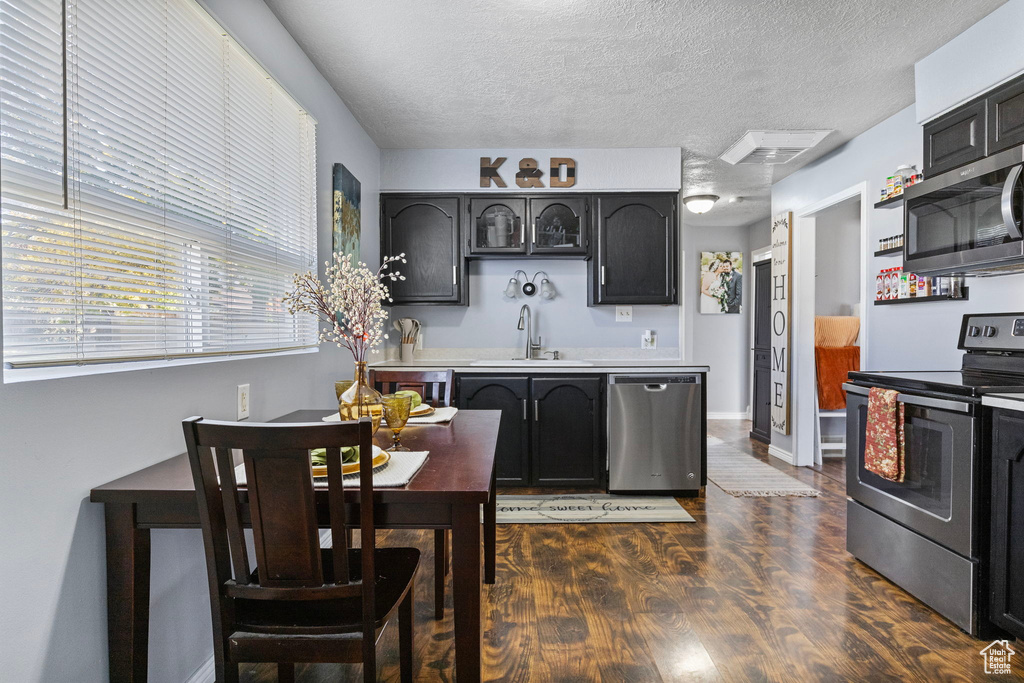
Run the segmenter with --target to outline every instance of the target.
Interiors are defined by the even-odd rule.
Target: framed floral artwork
[[[742,278],[743,268],[743,253],[738,251],[710,251],[701,253],[700,266],[700,312],[704,314],[737,314],[741,313],[743,284]]]

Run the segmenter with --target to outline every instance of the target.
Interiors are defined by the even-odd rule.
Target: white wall
[[[699,227],[686,224],[684,215],[683,236],[683,248],[685,253],[684,276],[681,291],[684,298],[684,328],[690,352],[688,360],[696,364],[708,364],[711,370],[708,379],[708,413],[736,417],[747,412],[750,395],[750,307],[752,303],[753,270],[750,261],[749,226],[727,227]],[[700,286],[699,264],[701,251],[739,251],[744,254],[742,310],[740,314],[703,314],[699,312]]]
[[[658,355],[679,347],[679,306],[634,306],[632,323],[614,323],[614,306],[587,307],[587,280],[585,260],[516,259],[472,261],[470,267],[470,306],[395,306],[392,318],[413,317],[424,323],[423,348],[505,348],[525,345],[525,332],[517,332],[518,310],[526,302],[534,313],[534,334],[541,334],[546,349],[587,348],[639,348],[643,330],[654,329],[658,335]],[[563,193],[567,190],[548,187],[547,168],[550,157],[567,157],[576,160],[577,183],[570,191],[679,191],[682,161],[679,148],[605,149],[469,149],[381,150],[381,191],[472,192],[488,191],[479,187],[479,157],[508,157],[499,170],[508,188],[491,187],[489,192],[523,192],[514,181],[520,158],[534,158],[545,172],[544,187],[529,191],[544,193]],[[549,302],[537,296],[510,300],[503,296],[504,287],[517,268],[532,276],[541,269],[547,272],[560,295]]]
[[[979,95],[1000,83],[1024,72],[1024,49],[1022,45],[1022,30],[1024,26],[1024,0],[1011,0],[941,47],[915,65],[916,121],[923,123]]]
[[[854,315],[853,305],[861,302],[860,282],[861,270],[860,241],[860,203],[856,198],[838,204],[816,215],[815,236],[816,267],[815,276],[815,315]]]
[[[0,678],[6,681],[107,681],[105,566],[102,505],[87,502],[90,488],[184,451],[180,420],[194,414],[233,420],[236,384],[251,383],[253,420],[265,419],[302,406],[326,405],[333,396],[330,379],[351,373],[351,365],[335,354],[321,353],[3,385],[0,389],[0,533],[3,619],[0,625]],[[209,0],[208,5],[222,22],[317,119],[318,213],[321,261],[330,253],[330,169],[333,161],[344,162],[362,182],[364,257],[377,259],[378,149],[265,5],[258,0]],[[154,531],[152,596],[150,681],[184,681],[212,653],[205,565],[199,531]]]

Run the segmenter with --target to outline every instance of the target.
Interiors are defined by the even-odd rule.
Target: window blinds
[[[291,316],[281,301],[295,273],[315,269],[315,122],[192,0],[0,0],[0,226],[2,230],[3,342],[6,367],[107,362],[257,352],[315,346],[318,334],[313,316]]]

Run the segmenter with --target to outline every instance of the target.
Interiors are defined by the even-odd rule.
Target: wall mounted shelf
[[[901,247],[896,247],[875,251],[873,255],[877,257],[903,254],[903,248]]]
[[[875,209],[887,208],[894,208],[902,205],[904,198],[902,194],[873,204]]]
[[[969,288],[964,286],[961,297],[954,297],[947,295],[919,296],[896,299],[879,300],[873,301],[875,305],[906,304],[911,303],[918,303],[938,301],[966,301],[969,297]]]

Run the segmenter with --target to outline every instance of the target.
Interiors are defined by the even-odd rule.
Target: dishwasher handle
[[[643,385],[645,390],[649,392],[661,392],[666,390],[669,384],[661,383],[659,384],[647,384]]]

